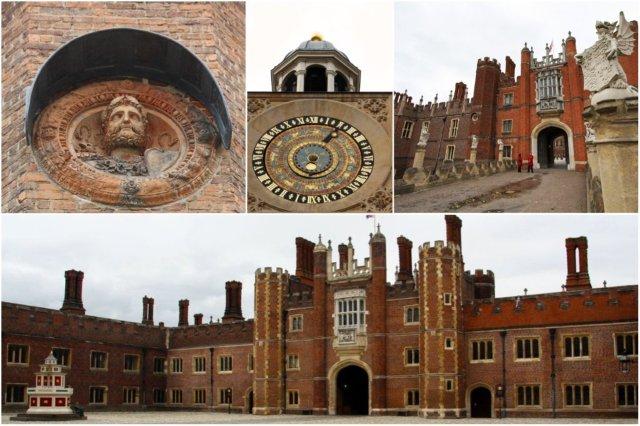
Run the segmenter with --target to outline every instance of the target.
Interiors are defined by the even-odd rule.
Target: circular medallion
[[[39,117],[35,127],[33,148],[40,165],[59,185],[74,194],[99,203],[127,207],[151,207],[174,202],[192,194],[210,181],[214,174],[214,152],[219,136],[209,112],[197,101],[168,88],[137,82],[121,80],[93,83],[72,91],[48,105]]]
[[[256,178],[270,193],[288,202],[302,204],[326,204],[346,199],[356,192],[367,182],[373,171],[375,158],[372,147],[366,136],[355,126],[337,118],[320,115],[304,115],[287,119],[278,123],[261,135],[253,150],[252,167]]]

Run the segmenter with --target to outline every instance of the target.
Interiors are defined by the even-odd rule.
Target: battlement
[[[539,60],[534,57],[532,60],[531,69],[538,69],[547,67],[560,66],[566,64],[566,59],[564,53],[560,52],[556,57],[550,54],[546,54]]]
[[[430,101],[425,104],[421,102],[417,104],[413,102],[413,98],[405,94],[396,93],[394,103],[395,111],[401,115],[408,115],[415,116],[415,118],[426,119],[430,116],[447,114],[458,114],[469,109],[472,104],[470,98],[466,97],[463,100],[454,98],[448,101],[438,102]]]
[[[255,272],[255,276],[257,280],[262,274],[267,276],[261,279],[277,279],[282,280],[289,276],[289,274],[287,270],[280,267],[275,268],[275,272],[272,267],[265,267],[263,268],[257,268]]]
[[[560,292],[526,296],[515,296],[482,301],[474,300],[466,302],[464,306],[465,328],[469,331],[500,328],[522,328],[555,325],[563,325],[637,320],[638,289],[637,285]]]
[[[431,247],[431,242],[426,242],[421,245],[419,250],[421,256],[431,257],[435,257],[447,254],[448,251],[451,255],[456,255],[460,253],[460,246],[452,241],[448,241],[436,240]]]
[[[46,338],[65,338],[106,343],[129,346],[137,346],[151,348],[164,348],[164,334],[166,329],[162,326],[158,326],[72,313],[68,313],[57,310],[7,302],[2,302],[2,311],[3,333],[12,333],[23,334],[27,328],[30,335]]]
[[[477,64],[478,67],[485,66],[489,66],[497,68],[499,71],[500,67],[500,63],[494,58],[485,57],[482,59],[478,59]]]
[[[254,323],[253,319],[225,323],[219,322],[171,328],[169,330],[169,349],[203,346],[213,346],[223,344],[244,344],[253,342],[253,333]]]
[[[335,261],[331,263],[331,269],[328,275],[328,280],[336,280],[358,278],[363,277],[367,277],[371,275],[371,271],[370,258],[366,257],[363,265],[358,265],[358,259],[353,259],[351,263],[351,268],[352,272],[350,274],[348,269],[340,269]]]
[[[485,271],[482,269],[475,269],[473,273],[469,270],[465,271],[465,278],[474,283],[488,283],[495,284],[495,279],[493,271],[489,270]]]

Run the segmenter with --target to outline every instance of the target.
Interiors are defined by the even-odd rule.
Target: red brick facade
[[[2,2],[2,92],[4,101],[2,107],[2,212],[106,212],[138,209],[89,201],[64,189],[38,165],[32,144],[28,144],[25,132],[25,110],[27,89],[32,83],[40,68],[56,50],[78,37],[101,30],[117,28],[131,28],[160,34],[174,40],[193,52],[215,77],[227,105],[232,127],[231,149],[218,149],[219,163],[214,175],[205,185],[196,192],[171,203],[148,209],[156,211],[221,212],[245,212],[245,170],[244,165],[245,143],[245,23],[244,2],[189,2],[179,4],[158,2]]]
[[[202,314],[194,314],[196,325],[188,325],[188,300],[179,301],[181,327],[167,327],[153,324],[153,299],[144,296],[142,324],[92,317],[77,309],[81,307],[82,281],[80,272],[67,271],[64,307],[61,311],[3,302],[2,315],[4,410],[24,408],[24,404],[7,404],[8,385],[31,384],[35,370],[53,347],[70,349],[69,385],[75,388],[74,401],[90,409],[193,408],[261,414],[287,413],[401,415],[433,417],[489,416],[494,417],[637,416],[637,285],[593,289],[589,281],[586,237],[567,238],[567,283],[556,293],[495,298],[495,277],[491,271],[465,272],[460,218],[446,215],[447,241],[420,244],[417,268],[412,272],[411,241],[399,236],[400,265],[395,283],[387,283],[386,237],[379,232],[370,236],[369,255],[362,263],[357,260],[351,242],[339,245],[339,262],[333,262],[331,242],[315,244],[302,238],[296,239],[296,276],[281,269],[264,268],[256,270],[254,320],[244,320],[240,309],[240,282],[228,281],[226,321],[202,325]],[[104,404],[90,403],[90,388],[94,386],[105,386],[108,396]],[[138,402],[125,404],[125,388],[137,388]],[[95,366],[90,351],[106,352],[107,363]],[[136,370],[126,367],[126,354],[139,356]],[[19,359],[12,345],[25,345],[27,357]]]
[[[469,159],[472,135],[478,136],[477,161],[498,159],[498,139],[504,143],[504,158],[517,159],[519,154],[526,160],[530,152],[534,155],[536,165],[543,168],[555,166],[554,143],[561,136],[564,152],[569,155],[558,159],[563,167],[584,172],[587,162],[583,110],[589,101],[589,92],[584,90],[582,71],[575,58],[584,48],[578,50],[575,38],[570,35],[562,44],[561,52],[555,56],[549,51],[538,60],[526,45],[521,52],[519,75],[515,76],[515,63],[508,55],[505,60],[505,71],[501,71],[500,64],[494,59],[478,59],[473,97],[467,100],[465,83],[458,83],[446,102],[414,103],[410,95],[395,93],[395,178],[400,179],[407,168],[413,167],[413,160],[423,126],[428,125],[429,135],[423,166],[429,170],[449,161],[462,162]],[[619,57],[630,84],[637,87],[638,81],[637,21],[631,21],[636,40],[632,55]],[[550,79],[559,78],[556,89],[560,95],[549,95],[550,102],[538,94],[542,79],[543,75]],[[453,158],[447,157],[448,146],[454,147]],[[457,133],[454,129],[453,120],[458,120]]]

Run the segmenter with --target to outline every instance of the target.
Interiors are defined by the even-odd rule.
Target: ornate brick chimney
[[[61,311],[68,313],[72,313],[82,315],[86,314],[83,306],[82,297],[82,289],[84,274],[82,271],[68,270],[65,273],[65,295]]]
[[[301,237],[297,237],[295,241],[296,245],[296,276],[305,282],[311,281],[313,278],[313,265],[314,259],[313,255],[314,243]]]
[[[347,270],[348,260],[348,246],[345,244],[339,244],[338,248],[339,258],[339,269],[342,270]]]
[[[241,301],[242,283],[237,281],[229,281],[225,283],[226,295],[226,306],[224,315],[221,322],[226,323],[245,320],[243,316],[242,317]]]
[[[202,325],[203,321],[203,314],[201,313],[196,313],[198,314],[194,314],[194,325]]]
[[[590,279],[588,271],[588,256],[587,252],[588,246],[587,238],[583,236],[575,238],[567,238],[565,242],[567,261],[566,291],[577,290],[591,289]],[[576,263],[576,249],[578,252],[578,266]]]
[[[143,309],[142,324],[149,325],[153,325],[154,323],[153,317],[154,305],[154,299],[149,297],[145,295],[142,300],[143,304]]]
[[[399,265],[397,278],[397,282],[401,282],[404,283],[409,282],[413,282],[412,263],[412,241],[403,236],[399,236],[397,240],[399,255]]]
[[[188,326],[188,315],[189,301],[188,299],[184,299],[179,301],[179,319],[178,326]]]
[[[446,234],[447,242],[452,242],[456,244],[461,248],[461,233],[462,221],[458,216],[454,215],[445,215],[446,229]]]

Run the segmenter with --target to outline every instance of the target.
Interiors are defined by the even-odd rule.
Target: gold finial
[[[319,33],[314,33],[311,38],[311,41],[323,41],[323,38],[321,34]]]

